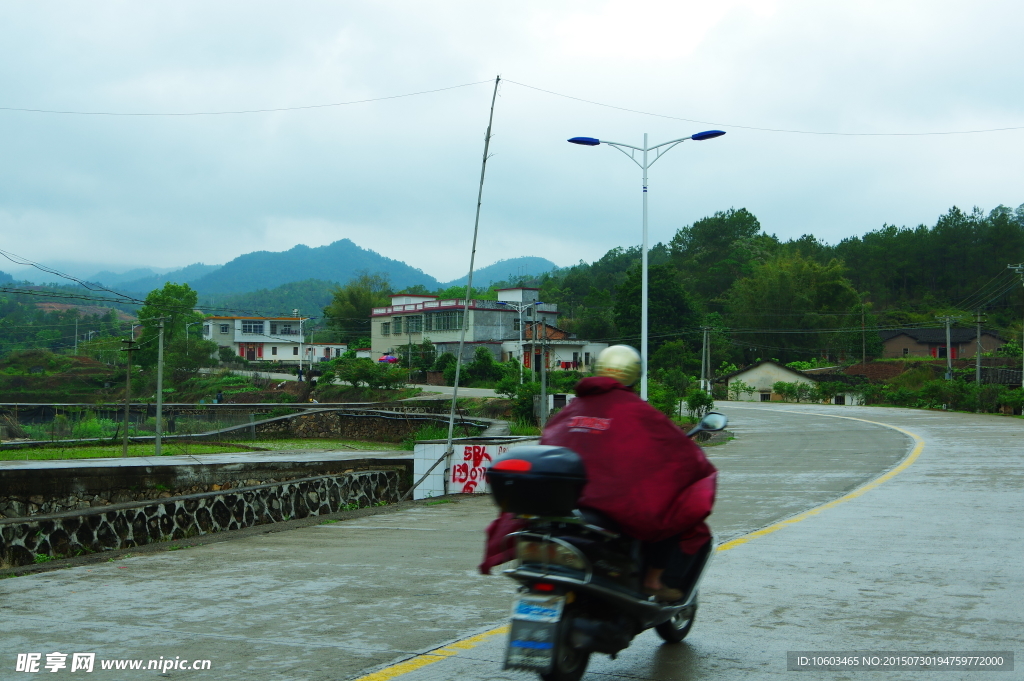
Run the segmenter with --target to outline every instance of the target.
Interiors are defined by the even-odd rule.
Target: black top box
[[[586,481],[586,472],[581,457],[571,450],[563,447],[543,445],[515,447],[490,467],[487,474],[492,494],[503,511],[521,515],[556,517],[570,516],[576,505]]]

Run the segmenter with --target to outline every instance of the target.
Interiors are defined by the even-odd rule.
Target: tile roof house
[[[883,343],[883,358],[914,357],[946,358],[946,336],[945,327],[933,327],[931,328],[904,328],[880,331],[879,336]],[[975,326],[950,329],[950,351],[951,359],[974,357],[977,346],[977,335]],[[992,352],[1006,343],[997,332],[982,328],[981,335],[982,352]]]

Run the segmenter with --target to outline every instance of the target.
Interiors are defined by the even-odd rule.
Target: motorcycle
[[[564,447],[539,445],[514,448],[487,471],[492,494],[503,511],[512,513],[526,523],[525,529],[510,534],[516,545],[516,565],[503,573],[521,584],[512,611],[504,668],[535,671],[545,681],[577,681],[584,675],[592,653],[605,653],[613,659],[640,633],[652,627],[666,643],[681,643],[692,627],[698,605],[698,588],[716,550],[713,538],[693,556],[676,551],[661,579],[665,585],[682,591],[683,599],[672,603],[659,602],[642,592],[642,579],[645,572],[640,542],[622,533],[613,520],[593,510],[577,508],[577,502],[587,478],[580,455]],[[725,415],[711,411],[688,435],[723,430],[728,422]]]

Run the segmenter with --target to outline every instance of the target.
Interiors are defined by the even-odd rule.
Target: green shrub
[[[714,408],[713,398],[707,393],[698,389],[694,389],[687,395],[686,400],[687,411],[690,418],[694,421],[698,421]]]

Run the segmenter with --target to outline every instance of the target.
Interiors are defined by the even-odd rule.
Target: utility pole
[[[126,352],[127,361],[125,397],[124,416],[124,423],[122,449],[122,457],[128,456],[128,440],[129,418],[130,396],[131,386],[130,384],[132,363],[131,358],[132,353],[138,349],[134,339],[134,327],[133,325],[130,338],[121,342],[127,346],[120,350]]]
[[[976,312],[976,373],[975,377],[976,385],[980,386],[982,381],[981,358],[983,348],[981,340],[981,333],[982,315],[981,308],[978,308]]]
[[[1022,279],[1022,283],[1024,283],[1024,263],[1021,263],[1017,265],[1008,265],[1008,269],[1013,269]],[[1024,387],[1024,333],[1022,333],[1022,387]]]
[[[540,364],[541,384],[540,403],[540,427],[542,431],[546,425],[548,412],[547,405],[547,373],[546,369],[547,359],[547,337],[546,324],[542,325],[544,336],[541,347]],[[533,328],[536,330],[536,323]],[[536,336],[536,331],[533,335]]]
[[[950,327],[952,322],[956,321],[956,317],[948,316],[938,317],[936,318],[945,323],[947,371],[945,376],[946,380],[952,380],[951,335]]]
[[[161,456],[162,442],[162,430],[163,426],[162,417],[163,396],[162,393],[162,383],[164,363],[164,321],[162,318],[159,323],[158,332],[158,356],[156,390],[155,442],[155,456]]]
[[[702,326],[703,336],[702,354],[701,377],[701,389],[709,393],[711,392],[710,383],[710,375],[711,371],[710,362],[709,333],[712,327]]]
[[[78,319],[77,312],[76,310],[75,327],[75,336],[74,349],[74,353],[77,357],[78,337]]]
[[[866,372],[866,338],[865,315],[865,309],[862,301],[862,367],[865,367]]]

